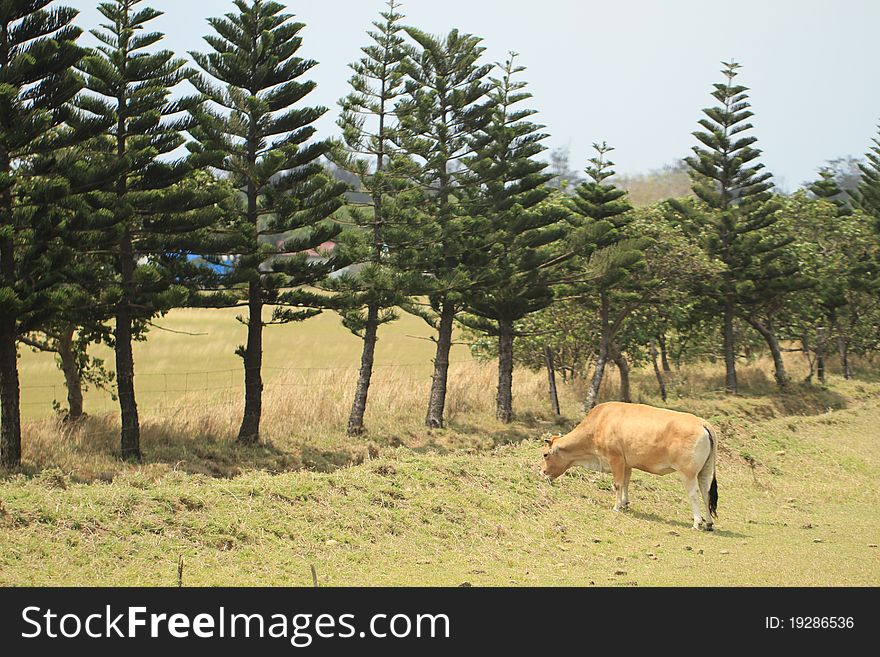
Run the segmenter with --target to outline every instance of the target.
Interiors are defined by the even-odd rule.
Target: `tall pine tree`
[[[312,124],[327,110],[322,107],[301,105],[303,100],[315,87],[315,82],[300,80],[317,62],[298,56],[304,23],[293,22],[279,2],[235,0],[236,11],[208,21],[217,33],[204,37],[213,52],[191,54],[207,75],[193,80],[208,102],[193,112],[199,126],[191,131],[196,140],[189,148],[226,174],[230,183],[241,192],[233,208],[227,212],[218,231],[227,237],[215,253],[233,253],[238,256],[225,279],[225,290],[205,303],[247,308],[247,343],[236,350],[244,361],[245,409],[237,440],[247,444],[259,441],[262,404],[262,350],[263,328],[268,325],[302,321],[319,313],[328,300],[302,287],[316,284],[343,264],[329,254],[321,261],[309,257],[309,252],[322,253],[321,247],[339,234],[340,226],[327,220],[342,204],[345,185],[330,178],[318,160],[332,149],[329,140],[310,141],[316,130]],[[270,320],[263,319],[263,308],[268,305],[275,306]]]
[[[774,199],[771,176],[757,160],[762,152],[754,146],[758,138],[742,134],[751,128],[747,88],[735,82],[740,64],[723,62],[723,82],[715,84],[712,96],[719,104],[703,110],[705,117],[699,121],[702,130],[693,133],[701,145],[693,146],[694,155],[685,159],[691,170],[693,191],[705,205],[700,207],[692,203],[677,201],[671,202],[698,238],[709,256],[722,265],[718,286],[707,286],[703,291],[722,317],[723,345],[726,373],[725,385],[728,392],[737,392],[734,321],[738,314],[760,330],[775,358],[777,383],[783,387],[787,379],[777,341],[771,327],[762,322],[754,310],[773,297],[784,294],[803,283],[789,264],[777,261],[777,256],[791,240],[771,229],[777,221],[778,200]]]
[[[64,247],[65,220],[56,205],[72,191],[70,181],[63,175],[66,162],[57,155],[77,137],[63,126],[71,113],[69,102],[82,86],[72,69],[84,52],[76,43],[82,31],[71,24],[78,11],[67,7],[50,7],[50,0],[8,0],[0,4],[0,465],[13,468],[21,463],[20,393],[17,359],[17,342],[20,337],[46,323],[63,300],[63,291],[59,289],[59,269],[69,253]]]
[[[491,120],[473,139],[474,156],[466,159],[466,166],[474,177],[475,187],[467,186],[461,207],[472,216],[481,218],[482,247],[468,258],[469,264],[478,268],[472,278],[482,281],[480,286],[464,294],[466,313],[460,319],[464,325],[498,337],[499,371],[496,404],[496,417],[506,424],[513,419],[512,382],[515,323],[528,315],[548,306],[553,300],[552,286],[554,270],[549,266],[559,254],[550,246],[567,235],[562,220],[569,214],[563,206],[544,202],[554,192],[547,184],[554,174],[544,172],[548,164],[534,158],[546,148],[540,143],[547,136],[539,132],[541,127],[529,121],[535,110],[519,109],[518,105],[532,96],[523,90],[527,84],[514,78],[526,68],[514,64],[515,55],[511,52],[510,58],[500,67],[501,77],[493,80]]]
[[[636,293],[628,287],[630,273],[644,262],[645,241],[626,237],[625,229],[632,219],[628,212],[632,209],[625,192],[608,181],[614,175],[613,164],[607,156],[612,149],[605,142],[593,145],[597,155],[590,159],[586,170],[587,180],[576,188],[572,199],[574,228],[572,234],[577,256],[573,263],[585,276],[585,281],[573,284],[567,294],[580,297],[589,304],[595,303],[600,327],[600,337],[594,370],[585,402],[585,408],[590,409],[596,404],[601,383],[609,358],[620,364],[623,357],[614,341],[636,305],[628,297]]]
[[[405,61],[408,97],[397,106],[400,124],[396,139],[403,152],[418,160],[419,168],[414,177],[427,194],[424,210],[434,225],[435,238],[422,246],[418,267],[432,278],[433,286],[428,296],[432,315],[423,315],[438,331],[434,369],[425,425],[434,428],[443,427],[449,359],[455,317],[463,308],[463,292],[473,286],[463,259],[476,232],[474,222],[462,214],[458,204],[465,172],[461,162],[472,154],[472,138],[490,119],[490,102],[487,95],[491,88],[486,79],[493,65],[480,65],[479,60],[484,50],[480,38],[454,30],[444,37],[436,37],[410,27],[405,30],[418,45],[419,51]]]
[[[193,270],[187,263],[186,252],[199,248],[199,232],[214,221],[217,197],[211,188],[198,188],[184,183],[191,172],[191,162],[185,158],[174,158],[173,154],[186,141],[181,131],[191,126],[188,113],[198,101],[192,97],[171,100],[171,91],[186,79],[185,62],[168,50],[153,50],[164,34],[146,31],[148,23],[162,15],[160,11],[142,6],[142,0],[113,0],[97,6],[107,22],[91,32],[101,44],[79,63],[85,78],[85,90],[75,102],[84,115],[98,117],[111,124],[104,134],[88,142],[94,159],[114,162],[118,172],[103,188],[91,195],[96,227],[103,237],[103,249],[111,255],[113,272],[104,295],[113,308],[114,328],[112,338],[115,353],[117,389],[121,415],[121,457],[131,460],[141,459],[139,418],[135,394],[133,343],[152,317],[187,301],[191,291],[184,283]]]
[[[398,4],[391,0],[386,11],[381,13],[382,21],[374,22],[375,31],[367,32],[373,43],[363,48],[364,57],[352,64],[351,93],[341,100],[342,113],[338,122],[342,129],[345,148],[335,159],[339,166],[355,175],[367,200],[360,204],[352,201],[347,205],[347,216],[359,229],[347,232],[341,246],[346,259],[358,265],[356,273],[343,275],[328,281],[328,287],[336,292],[344,325],[364,341],[358,379],[347,428],[348,436],[362,435],[379,326],[397,319],[396,307],[404,305],[418,277],[416,273],[407,271],[399,256],[415,246],[418,239],[415,210],[422,195],[409,179],[412,165],[393,143],[397,127],[397,104],[404,94],[403,59],[410,49],[405,43]]]

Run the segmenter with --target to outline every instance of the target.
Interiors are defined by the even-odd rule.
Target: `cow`
[[[715,466],[717,447],[717,431],[710,423],[694,415],[640,404],[609,402],[598,405],[587,414],[580,424],[567,434],[546,439],[543,455],[542,473],[552,481],[574,465],[612,474],[617,497],[614,511],[624,511],[629,507],[628,488],[632,468],[660,475],[677,472],[683,481],[693,509],[693,528],[713,531],[713,517],[717,517],[717,502],[718,498]],[[701,503],[705,504],[707,513],[703,517]]]

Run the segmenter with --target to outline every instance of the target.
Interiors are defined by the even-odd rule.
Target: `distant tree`
[[[524,317],[514,324],[517,347],[513,352],[514,363],[533,370],[539,370],[546,367],[545,350],[549,349],[553,360],[554,370],[560,374],[564,382],[582,378],[593,359],[599,333],[598,318],[594,316],[594,309],[586,307],[580,298],[557,298],[551,305]],[[481,360],[497,359],[499,354],[499,346],[497,337],[472,329],[465,329],[473,356]]]
[[[458,201],[462,193],[461,180],[466,174],[461,161],[472,154],[472,137],[490,120],[489,84],[485,79],[493,67],[478,63],[483,51],[480,38],[454,30],[444,37],[432,36],[409,26],[405,31],[418,45],[417,50],[405,63],[407,97],[398,104],[399,127],[396,140],[403,152],[419,163],[413,179],[427,193],[423,209],[432,224],[433,238],[422,245],[412,266],[426,273],[433,283],[428,295],[430,311],[420,313],[438,332],[430,397],[426,417],[426,425],[435,429],[443,426],[449,360],[455,317],[463,309],[463,292],[474,286],[463,258],[478,243],[475,219],[462,215]]]
[[[103,329],[98,335],[80,330],[76,324],[58,320],[37,331],[22,336],[19,341],[37,351],[55,354],[58,366],[64,377],[68,408],[64,415],[64,420],[68,422],[76,422],[84,417],[83,392],[90,385],[103,390],[109,389],[115,378],[115,374],[104,366],[104,360],[89,354],[89,346],[105,338]]]
[[[629,221],[622,230],[624,238],[642,240],[645,245],[643,265],[632,269],[626,281],[626,295],[618,295],[618,303],[625,302],[632,312],[614,340],[616,363],[624,380],[627,364],[646,365],[661,341],[666,351],[667,335],[672,332],[678,339],[682,334],[700,330],[689,322],[699,304],[692,292],[697,285],[713,282],[717,273],[717,268],[671,217],[667,203],[658,203],[652,206],[633,209],[629,214]],[[667,363],[658,363],[658,383],[663,389],[664,383],[660,369],[667,372],[671,369]]]
[[[828,357],[836,350],[839,354],[844,378],[851,378],[853,373],[849,358],[851,353],[867,353],[876,338],[877,312],[880,307],[880,267],[877,262],[880,251],[880,239],[872,230],[867,217],[860,210],[841,215],[836,205],[823,199],[815,200],[800,192],[787,199],[781,211],[780,229],[793,237],[790,248],[798,262],[802,274],[810,280],[811,286],[789,297],[779,313],[783,329],[791,339],[800,341],[803,350],[810,358],[810,379],[815,373],[822,384],[826,383]]]
[[[851,156],[845,156],[832,159],[827,161],[824,168],[826,168],[832,172],[836,183],[844,192],[848,192],[857,188],[861,180],[861,174],[860,165],[864,164],[863,160],[859,158]]]
[[[379,327],[398,318],[396,307],[405,305],[418,279],[418,272],[407,271],[399,256],[416,245],[418,238],[415,214],[422,194],[408,179],[412,166],[393,141],[397,127],[397,104],[404,92],[404,80],[401,63],[408,51],[402,32],[397,3],[391,0],[380,22],[374,22],[376,31],[367,32],[373,43],[363,48],[364,56],[352,65],[351,93],[340,101],[342,113],[338,123],[342,129],[345,149],[335,158],[342,170],[352,172],[360,191],[369,198],[361,207],[350,201],[345,214],[360,230],[348,232],[341,246],[349,261],[355,263],[356,271],[328,281],[327,287],[336,292],[343,324],[364,341],[357,385],[348,422],[347,434],[352,437],[362,434]]]
[[[734,320],[739,313],[761,331],[774,355],[777,383],[783,387],[787,380],[782,358],[771,328],[761,323],[755,309],[771,298],[784,294],[803,283],[796,275],[796,269],[782,263],[776,256],[792,240],[773,230],[780,202],[773,196],[771,176],[757,160],[761,153],[754,145],[758,138],[741,134],[753,126],[746,121],[754,114],[749,110],[747,88],[734,82],[740,64],[723,62],[724,82],[715,84],[712,96],[720,104],[703,110],[705,117],[698,122],[704,130],[693,133],[701,145],[693,147],[694,155],[685,159],[692,171],[693,190],[702,203],[673,200],[673,204],[709,256],[724,266],[716,285],[704,287],[701,292],[714,302],[722,318],[726,389],[734,394],[737,390]]]
[[[247,343],[235,351],[244,361],[245,409],[237,440],[250,445],[259,441],[262,404],[262,343],[264,326],[302,321],[319,313],[330,302],[322,295],[302,287],[316,284],[345,263],[320,248],[337,236],[342,228],[328,219],[342,204],[346,184],[333,180],[318,160],[332,149],[329,140],[309,141],[317,129],[312,125],[327,109],[300,104],[315,87],[315,82],[299,80],[317,62],[299,57],[303,23],[293,22],[279,2],[235,0],[236,11],[208,21],[217,33],[204,37],[213,52],[191,54],[206,75],[192,78],[207,102],[192,110],[197,124],[191,131],[195,141],[188,146],[202,160],[222,171],[233,188],[239,190],[216,230],[225,237],[215,245],[216,253],[231,253],[238,256],[223,278],[224,290],[202,300],[209,305],[248,308],[248,317],[238,319],[247,326]],[[271,320],[263,320],[263,308],[274,305]],[[309,259],[309,250],[324,258]]]
[[[500,77],[493,80],[491,120],[475,135],[473,156],[464,161],[478,184],[468,188],[461,202],[465,211],[483,220],[481,231],[483,245],[470,264],[477,267],[472,279],[482,279],[482,284],[464,295],[466,314],[459,318],[465,325],[498,337],[499,373],[496,402],[496,418],[508,424],[513,418],[512,383],[515,322],[549,305],[553,300],[552,284],[557,273],[550,265],[560,253],[551,246],[566,236],[566,229],[562,221],[569,213],[563,205],[545,202],[554,191],[546,185],[553,175],[545,172],[547,164],[535,159],[544,149],[540,142],[547,136],[539,132],[541,127],[527,120],[537,112],[529,109],[520,109],[518,105],[532,96],[524,90],[526,83],[514,80],[525,68],[514,64],[515,53],[500,67]]]
[[[112,336],[116,362],[116,381],[121,414],[121,455],[127,460],[141,459],[139,416],[135,397],[133,343],[151,318],[187,301],[193,289],[185,283],[193,272],[187,262],[186,253],[199,245],[199,232],[214,221],[217,196],[213,191],[184,184],[193,169],[189,160],[169,157],[186,141],[181,131],[190,125],[185,111],[193,109],[198,99],[187,97],[171,100],[172,90],[186,80],[185,62],[168,50],[149,50],[164,37],[160,32],[145,32],[145,26],[162,13],[149,7],[138,8],[142,0],[112,0],[97,7],[108,22],[92,32],[101,44],[79,62],[85,81],[85,91],[75,101],[82,114],[98,117],[109,125],[103,134],[88,142],[93,161],[112,161],[118,172],[91,196],[95,229],[114,269],[107,283],[106,301],[112,305],[115,324]]]
[[[66,233],[66,217],[57,206],[77,188],[66,172],[71,163],[62,157],[64,150],[82,136],[63,127],[72,112],[69,102],[82,86],[73,68],[85,52],[75,43],[82,31],[71,24],[78,11],[64,6],[49,7],[51,0],[10,0],[0,5],[0,466],[15,467],[21,463],[20,395],[17,344],[20,338],[50,321],[65,299],[60,272],[71,255]]]
[[[566,191],[569,191],[582,182],[584,182],[580,172],[572,168],[570,156],[570,150],[568,146],[563,146],[552,149],[549,154],[549,171],[553,176],[547,185]]]

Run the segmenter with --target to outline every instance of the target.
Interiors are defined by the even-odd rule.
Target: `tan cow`
[[[593,470],[612,473],[617,497],[615,512],[628,508],[628,487],[632,468],[661,475],[677,472],[683,480],[693,509],[694,528],[712,531],[718,500],[715,470],[717,432],[710,423],[694,415],[640,404],[611,402],[601,404],[592,409],[578,426],[566,435],[546,439],[542,472],[552,480],[558,477],[574,464]],[[701,500],[706,506],[706,517],[702,515]]]

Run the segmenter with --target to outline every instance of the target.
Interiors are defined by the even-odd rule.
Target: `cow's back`
[[[695,415],[646,405],[617,402],[607,402],[594,408],[585,420],[590,420],[590,426],[596,446],[603,450],[623,457],[629,466],[653,472],[661,473],[679,468],[692,458],[696,442],[705,435],[705,421]]]

